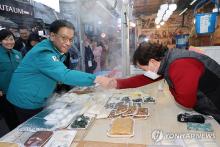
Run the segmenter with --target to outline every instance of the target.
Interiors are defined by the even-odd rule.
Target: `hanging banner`
[[[0,3],[0,15],[6,17],[34,17],[34,15],[33,6],[28,4],[23,3],[12,0],[1,0]]]

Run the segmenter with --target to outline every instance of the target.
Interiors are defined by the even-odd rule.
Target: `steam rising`
[[[79,24],[77,24],[78,21],[77,16],[79,16],[81,21],[82,35],[84,35],[83,33],[87,34],[94,39],[95,39],[102,42],[107,50],[106,64],[106,68],[101,70],[111,70],[117,66],[122,65],[121,52],[122,52],[121,47],[121,29],[117,21],[120,15],[118,9],[120,9],[121,5],[120,1],[108,0],[61,0],[60,4],[61,12],[64,13],[64,18],[70,21],[75,25],[76,29],[76,31],[79,31]],[[102,32],[106,35],[105,37],[101,37]]]

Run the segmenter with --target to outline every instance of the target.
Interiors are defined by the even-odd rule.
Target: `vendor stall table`
[[[208,118],[205,123],[210,123],[214,131],[212,132],[206,132],[187,130],[187,123],[182,123],[177,121],[177,115],[181,112],[187,112],[191,113],[195,111],[188,111],[184,109],[176,103],[173,97],[169,91],[167,84],[162,80],[139,88],[119,90],[110,90],[114,93],[124,93],[138,90],[148,94],[156,99],[156,104],[146,104],[149,110],[150,116],[146,119],[136,119],[134,126],[134,136],[129,138],[114,138],[108,137],[106,133],[110,126],[111,119],[96,119],[88,129],[78,131],[77,134],[72,143],[72,147],[111,147],[118,146],[122,147],[127,146],[132,147],[136,146],[138,147],[156,145],[164,145],[197,146],[208,146],[206,147],[216,146],[220,145],[220,126],[214,119]],[[8,141],[23,142],[33,133],[27,132],[20,132],[16,129],[0,139],[2,141]],[[161,84],[163,84],[163,89],[161,89]],[[158,86],[160,87],[158,90]]]

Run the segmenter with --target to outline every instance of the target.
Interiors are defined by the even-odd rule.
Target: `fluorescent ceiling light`
[[[165,12],[166,11],[164,11],[160,9],[157,14],[158,18],[159,16],[163,16]]]
[[[181,15],[189,9],[187,8],[186,8],[178,15]]]
[[[169,16],[170,17],[173,13],[173,11],[171,10],[167,10],[165,16]]]
[[[166,23],[162,21],[160,24],[162,26]]]
[[[177,9],[177,4],[169,4],[169,10],[174,11]]]
[[[168,4],[162,4],[160,7],[160,9],[164,11],[168,9]]]
[[[194,0],[189,4],[192,5],[198,0]]]
[[[155,23],[158,24],[159,24],[161,20],[162,19],[158,17],[155,19]]]
[[[163,21],[167,21],[169,18],[170,17],[163,17]]]

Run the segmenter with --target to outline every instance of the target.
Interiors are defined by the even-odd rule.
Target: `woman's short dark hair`
[[[49,31],[55,33],[57,33],[58,32],[60,28],[65,27],[72,29],[75,31],[75,29],[74,25],[70,22],[66,20],[57,20],[53,22],[50,26]]]
[[[133,58],[133,64],[136,65],[137,65],[137,63],[141,65],[148,65],[150,59],[154,59],[158,61],[162,61],[160,60],[164,57],[165,53],[168,49],[167,47],[157,43],[143,42],[138,46],[138,47],[134,53]]]
[[[0,29],[0,41],[1,41],[8,37],[13,36],[14,40],[15,38],[14,34],[10,31],[6,29],[2,29],[1,31]]]

